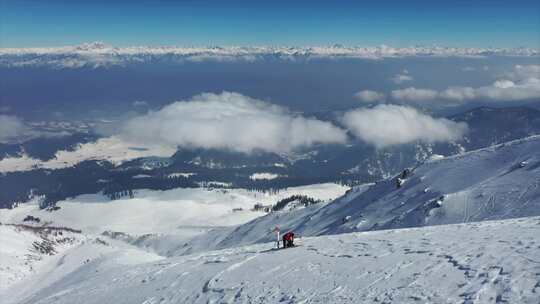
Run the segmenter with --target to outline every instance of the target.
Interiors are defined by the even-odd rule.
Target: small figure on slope
[[[286,248],[290,247],[294,247],[294,233],[291,231],[290,231],[283,235],[283,247]]]
[[[405,180],[401,178],[398,177],[396,180],[396,187],[397,189],[401,188],[401,187],[403,184]]]
[[[396,188],[401,188],[401,187],[405,181],[409,176],[411,172],[410,169],[406,168],[402,173],[401,176],[396,179]]]

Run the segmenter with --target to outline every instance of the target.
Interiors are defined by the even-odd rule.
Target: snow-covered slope
[[[270,230],[277,225],[283,230],[292,230],[306,236],[348,232],[445,224],[540,215],[540,135],[527,138],[447,158],[429,161],[412,170],[401,188],[397,189],[396,182],[397,176],[374,184],[357,187],[342,197],[331,203],[323,206],[316,206],[291,212],[278,212],[259,218],[239,227],[225,236],[214,236],[214,245],[218,248],[268,241],[274,238]],[[194,241],[194,249],[202,246]]]
[[[266,194],[237,189],[178,189],[167,191],[138,191],[134,198],[111,201],[100,195],[84,195],[59,203],[60,210],[51,212],[38,209],[36,204],[24,204],[12,210],[0,210],[0,240],[4,246],[0,251],[1,302],[9,304],[40,303],[391,303],[540,303],[540,135],[523,139],[447,158],[436,158],[410,170],[401,187],[396,186],[396,177],[373,184],[358,186],[334,201],[265,215],[247,209],[255,203],[269,204],[293,194],[306,194],[315,198],[326,200],[339,196],[346,188],[332,184],[322,184],[288,189],[277,194]],[[275,241],[272,229],[279,225],[282,231],[293,229],[301,238],[297,239],[298,247],[274,251]],[[64,226],[81,229],[83,233],[71,232],[73,239],[64,245],[58,235],[40,233],[49,226]],[[39,254],[39,259],[27,260],[38,248],[49,248]],[[29,214],[28,227],[5,225],[22,223]]]
[[[43,271],[53,259],[53,255],[60,254],[75,246],[81,244],[87,238],[78,231],[72,229],[61,227],[34,227],[26,225],[8,225],[0,224],[0,299],[6,291],[11,286],[25,280],[29,277]]]
[[[0,224],[0,240],[2,244],[0,251],[0,303],[8,303],[27,296],[36,290],[47,288],[56,282],[67,278],[72,273],[88,266],[96,259],[107,259],[107,265],[115,266],[124,265],[131,265],[160,260],[162,257],[105,237],[88,235],[84,234],[79,231],[65,227],[51,226],[40,226]],[[81,299],[74,301],[81,303]],[[57,269],[63,270],[59,273]]]
[[[38,199],[13,209],[0,209],[0,222],[5,223],[20,224],[28,216],[41,219],[37,226],[45,224],[79,229],[88,234],[99,235],[105,232],[108,237],[121,239],[164,255],[171,255],[178,251],[177,247],[184,248],[185,242],[195,236],[211,231],[228,231],[234,227],[264,215],[264,212],[252,210],[255,204],[271,205],[284,198],[294,195],[306,195],[327,202],[342,195],[349,187],[329,183],[287,188],[275,193],[251,191],[243,189],[180,188],[166,191],[136,190],[134,198],[122,198],[112,201],[100,194],[83,195],[58,203],[59,210],[52,212],[39,209]]]
[[[57,203],[59,210],[52,212],[45,210],[40,210],[37,201],[21,205],[14,209],[0,209],[0,222],[21,223],[24,218],[29,215],[40,218],[42,222],[49,222],[59,225],[80,229],[87,233],[100,233],[106,230],[119,231],[132,234],[161,233],[169,233],[179,227],[213,227],[237,225],[263,215],[263,212],[255,212],[251,210],[256,203],[266,204],[272,204],[283,198],[293,195],[305,195],[328,202],[342,195],[349,187],[331,183],[286,188],[274,193],[251,191],[243,189],[179,188],[165,191],[137,190],[134,198],[125,197],[112,201],[102,194],[82,195]]]
[[[76,259],[84,259],[85,248],[75,249],[51,270],[40,278],[39,284],[22,286],[18,296],[4,296],[2,303],[30,303],[34,304],[59,303],[248,303],[524,303],[538,303],[540,298],[540,217],[509,220],[335,235],[301,239],[301,247],[282,250],[272,250],[273,243],[261,244],[153,261],[139,256],[140,264],[135,264],[135,255],[129,265],[120,263],[127,258],[124,252],[116,252],[105,254],[75,269]]]

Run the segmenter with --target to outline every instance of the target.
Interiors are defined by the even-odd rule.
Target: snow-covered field
[[[46,272],[62,263],[56,260],[54,256],[63,255],[67,249],[78,246],[78,256],[84,256],[83,262],[106,253],[121,251],[121,255],[140,256],[144,259],[163,259],[157,254],[172,255],[189,240],[193,237],[215,229],[219,230],[242,224],[264,214],[263,212],[251,210],[255,203],[272,204],[283,198],[293,195],[307,195],[326,201],[332,200],[343,194],[349,188],[331,183],[288,188],[276,193],[266,193],[237,189],[177,189],[165,191],[137,190],[133,199],[125,198],[112,201],[100,194],[83,195],[58,203],[60,209],[52,212],[39,209],[38,199],[13,209],[0,209],[0,241],[2,245],[0,249],[0,295],[15,293],[10,287],[16,283],[24,284],[31,278],[41,277]],[[65,227],[82,231],[76,234],[69,230],[61,230]],[[40,221],[23,221],[29,216]],[[40,252],[43,243],[47,250]],[[122,259],[118,255],[113,259]],[[69,252],[70,259],[74,253]]]
[[[86,233],[98,234],[106,230],[121,232],[138,235],[152,233],[172,233],[183,228],[216,227],[238,225],[264,215],[263,212],[251,210],[256,203],[269,204],[275,203],[279,200],[292,195],[307,195],[325,201],[330,201],[342,195],[349,187],[329,183],[287,188],[275,193],[251,191],[243,189],[225,189],[181,188],[165,191],[137,190],[133,199],[126,197],[112,201],[100,194],[83,195],[58,203],[60,210],[52,212],[39,209],[36,202],[24,204],[12,210],[0,209],[0,222],[7,223],[20,223],[28,215],[40,218],[42,222],[50,222],[55,225],[65,226],[82,230]],[[234,212],[235,207],[243,209]]]
[[[32,170],[37,168],[52,169],[57,169],[70,167],[86,160],[105,160],[117,165],[129,160],[144,157],[149,157],[154,156],[169,157],[175,153],[175,148],[163,146],[148,145],[143,147],[139,144],[130,143],[115,136],[105,138],[101,138],[95,142],[80,144],[74,151],[66,151],[62,150],[57,152],[54,159],[44,161],[23,155],[16,157],[8,157],[0,160],[0,173]]]
[[[298,247],[282,250],[272,250],[273,242],[158,260],[147,255],[128,254],[121,250],[111,250],[109,245],[84,244],[56,257],[55,266],[23,285],[17,285],[14,293],[6,293],[1,300],[5,303],[250,303],[540,303],[540,217],[532,217],[509,220],[335,235],[300,239]]]

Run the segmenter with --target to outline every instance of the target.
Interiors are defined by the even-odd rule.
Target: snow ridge
[[[449,224],[540,215],[540,135],[527,138],[466,153],[462,155],[427,162],[416,168],[410,168],[406,178],[399,175],[375,183],[354,188],[343,196],[326,205],[314,206],[290,212],[275,212],[240,226],[224,235],[212,237],[220,239],[215,248],[222,248],[272,241],[271,227],[280,226],[282,231],[291,230],[305,236],[313,236],[354,232]],[[206,248],[208,244],[193,242],[191,252]],[[397,178],[402,178],[402,187],[397,186]]]

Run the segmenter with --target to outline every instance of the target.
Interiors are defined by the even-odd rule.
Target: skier
[[[283,235],[283,246],[284,248],[293,247],[294,245],[294,233],[291,231],[290,231]]]

